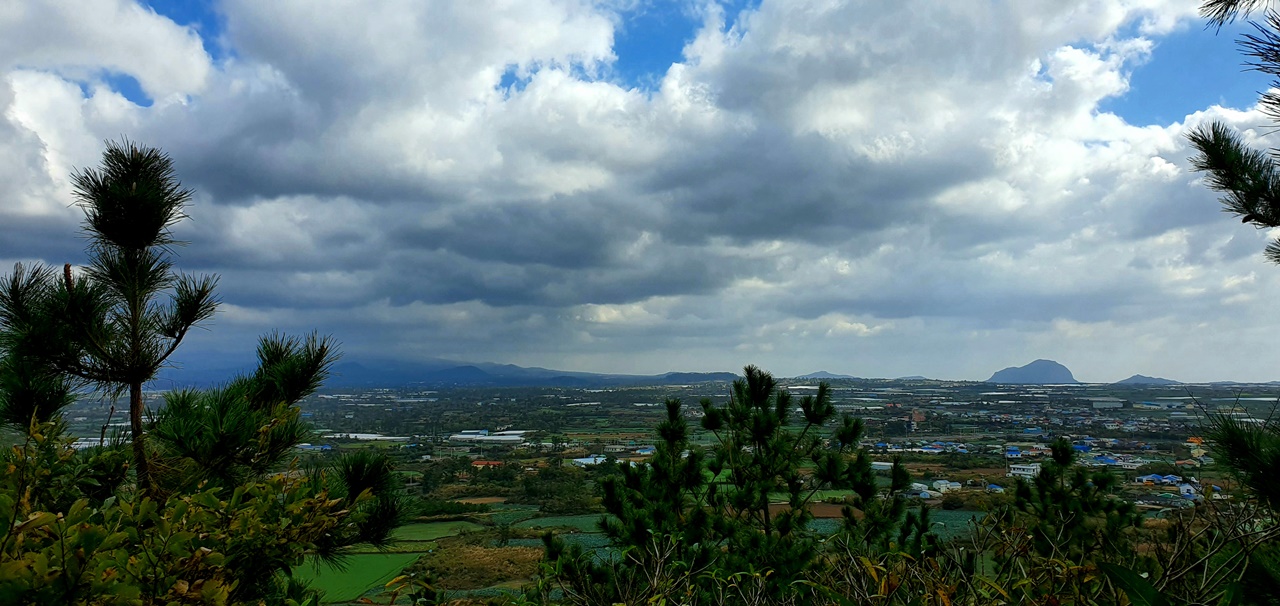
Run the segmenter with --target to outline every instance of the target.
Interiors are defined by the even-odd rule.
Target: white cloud
[[[221,274],[229,311],[219,319],[220,345],[246,347],[252,335],[272,324],[332,331],[358,354],[454,356],[596,370],[732,369],[751,361],[786,375],[822,368],[843,373],[984,378],[997,367],[1055,356],[1086,378],[1110,380],[1109,367],[1150,374],[1260,373],[1261,346],[1212,357],[1169,336],[1218,340],[1210,328],[1244,331],[1280,286],[1280,274],[1259,259],[1264,237],[1226,219],[1187,167],[1186,129],[1216,117],[1248,129],[1267,122],[1250,108],[1207,108],[1172,126],[1133,124],[1098,109],[1102,100],[1129,93],[1128,73],[1159,50],[1158,37],[1195,24],[1195,6],[1175,1],[1047,0],[992,3],[769,1],[732,18],[714,2],[701,5],[702,24],[652,91],[616,81],[614,37],[631,7],[623,3],[558,0],[489,3],[386,1],[339,5],[231,0],[221,5],[226,59],[211,61],[195,32],[122,0],[72,12],[59,3],[28,3],[0,14],[0,161],[0,221],[0,257],[62,259],[77,246],[65,177],[72,167],[94,164],[103,139],[125,135],[169,150],[186,182],[201,190],[180,264]],[[129,73],[157,102],[137,107],[107,85],[111,73]],[[1256,128],[1247,135],[1262,148],[1269,140]]]

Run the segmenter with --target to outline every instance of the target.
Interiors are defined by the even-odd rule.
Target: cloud
[[[714,2],[701,3],[682,58],[641,88],[618,78],[614,40],[637,7],[629,3],[558,0],[489,3],[385,1],[319,7],[299,0],[222,2],[217,40],[123,0],[79,12],[36,1],[0,17],[0,195],[0,259],[74,260],[79,248],[66,178],[72,167],[94,165],[103,140],[124,134],[172,153],[184,182],[199,191],[178,263],[186,269],[219,273],[226,310],[197,353],[247,349],[255,334],[276,327],[332,331],[354,355],[443,356],[607,371],[722,370],[753,362],[787,375],[823,369],[864,375],[986,378],[991,370],[1040,357],[1060,357],[1085,379],[1142,372],[1192,380],[1216,373],[1267,379],[1262,348],[1215,355],[1172,344],[1171,333],[1214,340],[1209,327],[1252,333],[1269,327],[1265,303],[1280,285],[1258,253],[1265,238],[1228,220],[1188,168],[1186,130],[1215,117],[1249,130],[1267,121],[1253,109],[1209,107],[1172,125],[1131,124],[1098,108],[1104,100],[1129,94],[1128,74],[1159,51],[1159,37],[1195,24],[1195,6],[1163,0],[987,3],[765,1],[734,15]],[[117,76],[134,77],[154,103],[137,105],[114,88]],[[1271,140],[1250,130],[1259,148]]]

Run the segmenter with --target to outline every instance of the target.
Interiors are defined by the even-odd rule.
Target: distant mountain
[[[1039,359],[1021,367],[1009,367],[995,373],[986,381],[992,383],[1017,384],[1057,384],[1078,383],[1068,368],[1052,360]]]
[[[725,372],[702,373],[686,372],[673,372],[657,375],[602,374],[488,363],[470,363],[442,360],[429,360],[417,363],[393,362],[383,363],[366,360],[343,362],[335,366],[330,380],[325,383],[329,387],[391,387],[412,386],[435,387],[598,387],[642,385],[666,385],[714,382],[730,382],[738,378],[736,374]]]
[[[641,380],[641,384],[649,383],[662,385],[703,383],[712,382],[732,382],[740,378],[737,374],[726,372],[700,373],[686,372],[672,372],[652,377],[634,377]]]
[[[1136,374],[1128,378],[1120,381],[1113,384],[1120,385],[1153,385],[1157,386],[1170,385],[1177,385],[1181,382],[1163,378],[1146,376],[1140,374]]]
[[[819,371],[799,376],[793,378],[800,379],[817,379],[821,380],[830,379],[857,379],[857,377],[840,374],[835,374],[825,371]]]
[[[894,380],[901,381],[924,381],[931,380],[927,377],[918,375],[912,375],[910,376],[898,377]]]

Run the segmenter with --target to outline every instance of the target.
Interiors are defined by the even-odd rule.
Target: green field
[[[325,591],[325,603],[341,603],[354,601],[370,590],[380,589],[428,549],[431,541],[463,532],[477,530],[484,527],[470,522],[457,521],[408,524],[396,530],[394,536],[397,541],[385,552],[369,552],[352,554],[345,561],[346,567],[342,571],[323,564],[316,566],[310,560],[295,571],[299,577],[310,582],[313,588]]]
[[[601,514],[589,514],[587,515],[565,516],[558,516],[528,519],[513,525],[519,528],[544,528],[565,527],[572,528],[581,532],[589,533],[598,532],[598,522],[602,516]]]
[[[311,587],[324,591],[326,602],[347,602],[355,600],[371,589],[380,588],[386,583],[397,576],[403,569],[419,557],[418,553],[369,553],[349,556],[345,562],[346,566],[345,570],[336,570],[324,564],[315,565],[310,560],[294,572],[301,578],[310,582]]]
[[[484,527],[474,523],[463,521],[455,521],[451,522],[436,522],[409,524],[397,529],[392,536],[399,541],[429,541],[466,532],[479,530]]]
[[[488,519],[495,524],[514,524],[531,518],[535,516],[539,513],[539,508],[535,505],[498,504],[500,505],[494,505]]]

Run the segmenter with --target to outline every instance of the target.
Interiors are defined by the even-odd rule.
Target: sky
[[[1260,149],[1275,145],[1272,123],[1253,106],[1269,79],[1244,69],[1234,40],[1248,25],[1206,30],[1193,0],[842,1],[838,0],[415,0],[315,1],[27,0],[0,8],[0,269],[22,263],[83,263],[87,256],[68,177],[74,169],[97,166],[106,140],[124,138],[165,150],[195,197],[175,235],[189,243],[175,252],[182,271],[220,275],[221,312],[184,344],[177,362],[188,367],[233,364],[250,356],[258,335],[274,331],[332,334],[353,361],[445,359],[616,373],[734,370],[751,363],[786,377],[821,370],[859,376],[982,380],[1002,368],[1045,358],[1064,363],[1082,381],[1109,382],[1138,373],[1187,381],[1280,379],[1279,269],[1261,256],[1269,235],[1230,217],[1189,168],[1186,132],[1212,119],[1226,121]]]

